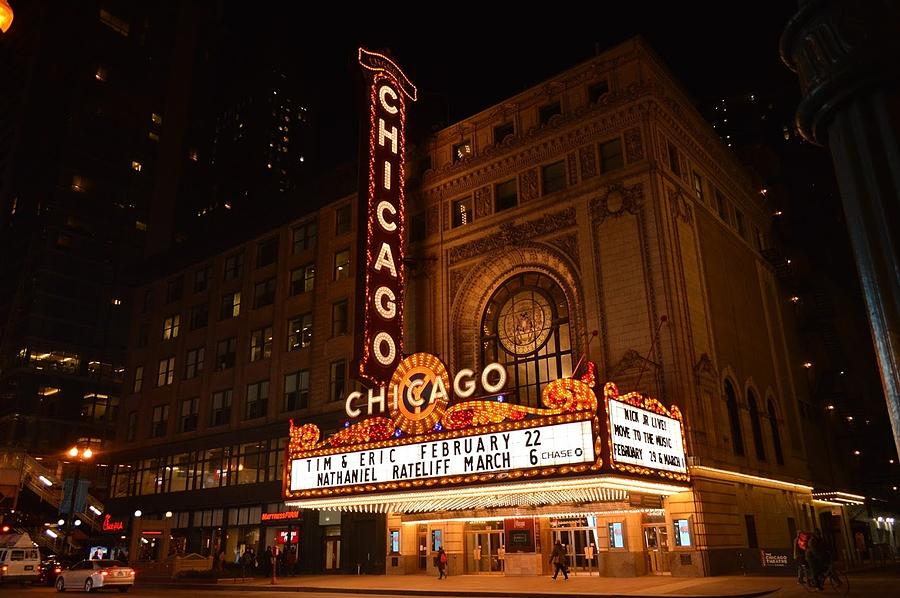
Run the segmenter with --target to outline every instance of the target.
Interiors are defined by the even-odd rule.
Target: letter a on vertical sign
[[[371,385],[384,386],[388,384],[398,363],[403,356],[403,306],[405,285],[404,266],[404,235],[406,210],[404,192],[405,166],[405,134],[407,101],[416,101],[416,88],[397,65],[386,56],[360,48],[357,56],[368,83],[368,159],[364,182],[359,189],[359,215],[366,228],[360,227],[357,281],[364,303],[356,309],[354,377]]]

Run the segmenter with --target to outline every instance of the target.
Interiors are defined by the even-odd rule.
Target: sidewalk
[[[637,597],[680,596],[748,598],[770,594],[783,586],[786,578],[736,576],[701,578],[686,578],[666,576],[654,576],[630,578],[613,578],[593,576],[571,576],[569,581],[553,580],[549,577],[510,577],[483,575],[453,576],[445,580],[423,575],[313,575],[281,578],[274,587],[268,579],[255,578],[244,581],[221,580],[218,584],[193,582],[157,583],[137,584],[148,586],[216,590],[341,593],[351,593],[373,595],[438,596],[461,596],[535,598],[551,596],[620,596]]]

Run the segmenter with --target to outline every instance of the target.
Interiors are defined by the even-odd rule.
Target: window
[[[142,388],[142,383],[144,370],[143,366],[137,366],[135,369],[134,381],[133,386],[133,393],[137,393],[141,392]]]
[[[208,289],[211,275],[211,267],[207,266],[196,271],[194,275],[194,281],[193,288],[195,293],[203,292]]]
[[[730,221],[727,202],[721,192],[717,189],[714,189],[714,194],[716,202],[717,211],[719,216],[721,220],[727,223],[730,223]]]
[[[317,234],[317,225],[316,221],[311,221],[293,229],[293,253],[296,254],[300,252],[311,248],[315,246]]]
[[[291,271],[291,295],[296,295],[301,293],[313,291],[314,287],[316,268],[314,264],[308,264],[297,269]]]
[[[675,519],[673,522],[675,545],[682,547],[687,547],[691,546],[689,523],[688,519]]]
[[[222,299],[220,314],[220,320],[229,319],[238,316],[240,312],[241,294],[239,290],[235,292],[225,294]]]
[[[602,96],[609,92],[608,80],[604,79],[591,85],[588,89],[589,103],[592,104],[596,103]]]
[[[346,360],[340,360],[331,363],[330,370],[330,396],[332,401],[339,401],[343,399],[345,393],[346,379]]]
[[[183,291],[183,277],[180,276],[175,279],[168,281],[167,287],[166,302],[169,303],[181,299]]]
[[[346,299],[333,304],[332,317],[332,336],[336,336],[346,334],[348,330],[348,304]]]
[[[250,361],[253,362],[263,359],[268,359],[271,355],[273,337],[273,328],[270,326],[264,328],[255,330],[251,332],[250,352]]]
[[[351,229],[352,215],[352,206],[348,203],[335,209],[335,234],[338,235],[349,233]]]
[[[264,306],[271,305],[274,301],[276,285],[276,280],[275,277],[256,283],[254,289],[254,307],[259,308]]]
[[[180,315],[177,314],[166,317],[164,321],[163,332],[162,336],[163,340],[169,340],[177,337],[178,335],[180,324]]]
[[[693,171],[692,176],[692,182],[695,195],[698,200],[702,202],[704,201],[703,187],[702,180],[701,176],[695,171]]]
[[[148,342],[148,327],[146,323],[140,324],[138,329],[137,344],[138,347],[143,347],[147,346]]]
[[[495,212],[515,207],[517,204],[517,187],[515,178],[510,180],[500,183],[495,186]]]
[[[621,139],[617,138],[600,144],[599,149],[601,173],[605,173],[619,169],[624,167],[624,160],[621,145]]]
[[[196,305],[191,308],[190,325],[192,330],[194,330],[205,327],[208,322],[208,306],[207,302],[202,304]]]
[[[546,194],[565,189],[566,185],[566,165],[564,159],[542,167],[542,188],[543,194]]]
[[[779,465],[784,465],[784,460],[781,443],[776,410],[773,402],[770,398],[768,401],[767,410],[770,422],[771,429],[776,460]]]
[[[231,368],[234,366],[236,349],[236,338],[234,337],[228,339],[222,340],[217,343],[216,358],[216,369],[219,371]]]
[[[244,419],[252,419],[265,416],[267,414],[269,382],[267,379],[247,386],[247,392]]]
[[[471,156],[472,154],[472,145],[470,139],[466,139],[457,144],[453,145],[452,152],[452,162],[455,163],[459,162]]]
[[[424,240],[427,235],[426,213],[423,211],[413,215],[411,219],[410,234],[410,242],[418,242]]]
[[[144,293],[144,300],[142,306],[142,313],[146,313],[152,306],[153,300],[153,289],[146,289]]]
[[[737,231],[739,235],[744,239],[746,231],[745,226],[744,217],[742,212],[736,208],[734,208],[734,224]]]
[[[539,109],[539,122],[541,126],[547,125],[554,116],[561,114],[561,105],[559,101],[544,106]]]
[[[515,131],[514,122],[509,122],[493,127],[493,139],[495,144],[502,143],[506,138],[514,135]]]
[[[765,451],[759,412],[755,395],[750,389],[747,394],[748,408],[750,417],[752,434],[754,439],[754,443],[756,450],[756,455],[759,460],[765,460]]]
[[[758,548],[758,542],[757,533],[755,525],[755,519],[754,515],[749,515],[745,515],[745,522],[747,533],[748,543],[748,547],[753,548]]]
[[[175,366],[175,357],[170,357],[159,361],[158,378],[158,387],[160,387],[172,384],[174,380]]]
[[[179,432],[189,432],[197,429],[199,398],[192,398],[181,401],[181,413],[179,423]]]
[[[151,121],[153,125],[158,126],[156,127],[161,126],[162,122],[162,118],[160,114],[156,113],[151,113]]]
[[[349,276],[350,251],[348,249],[336,253],[334,259],[334,279],[335,281],[347,279]]]
[[[669,167],[673,174],[679,176],[681,175],[681,171],[679,154],[677,149],[671,142],[667,142],[668,157],[668,161]]]
[[[278,238],[276,237],[260,242],[257,247],[257,267],[263,267],[273,263],[277,260],[278,250]]]
[[[95,79],[102,82],[106,82],[108,78],[108,71],[105,66],[99,65],[95,72]]]
[[[625,548],[624,531],[622,522],[614,522],[608,524],[609,542],[609,548]]]
[[[285,376],[284,381],[284,402],[283,411],[291,411],[307,408],[309,405],[309,395],[310,379],[308,370],[302,370]]]
[[[312,313],[306,313],[288,321],[288,344],[287,351],[293,351],[310,346],[312,337]]]
[[[243,273],[243,254],[239,253],[228,257],[225,261],[224,280],[230,280],[237,279],[241,277]]]
[[[135,440],[137,433],[138,414],[137,411],[131,411],[128,416],[127,425],[126,437],[127,441],[131,441]]]
[[[152,416],[151,437],[161,437],[166,435],[169,410],[169,405],[159,405],[154,407]]]
[[[740,420],[736,396],[734,389],[730,381],[726,380],[724,383],[724,387],[726,398],[726,402],[732,437],[732,445],[735,454],[740,456],[744,455],[744,450]]]
[[[231,419],[231,410],[233,389],[226,389],[212,394],[211,408],[210,426],[217,426],[229,423]]]
[[[200,347],[188,351],[186,355],[186,360],[185,379],[192,379],[199,375],[203,370],[205,351],[205,347]]]
[[[142,170],[142,163],[138,161],[132,159],[131,164],[131,169],[136,172],[141,172]]]
[[[462,199],[454,201],[452,204],[452,227],[454,228],[466,225],[473,221],[473,206],[471,197],[467,197]]]
[[[481,347],[483,363],[497,362],[505,366],[508,373],[508,389],[524,405],[539,406],[542,389],[548,382],[571,375],[573,367],[568,304],[564,292],[552,278],[538,272],[524,272],[507,279],[492,295],[481,318]],[[524,333],[520,331],[523,326],[528,330]]]

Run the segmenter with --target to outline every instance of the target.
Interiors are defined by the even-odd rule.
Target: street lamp
[[[14,17],[13,11],[7,0],[0,0],[0,32],[6,33],[10,27]]]
[[[66,536],[67,543],[69,543],[74,526],[82,524],[80,520],[74,520],[75,514],[76,498],[79,488],[81,464],[90,460],[93,456],[92,448],[86,447],[82,449],[76,445],[69,449],[67,453],[69,457],[75,461],[75,469],[70,499],[69,510],[67,515]]]

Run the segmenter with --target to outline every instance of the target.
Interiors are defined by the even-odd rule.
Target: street
[[[285,592],[299,591],[307,598],[331,598],[358,597],[361,589],[371,596],[391,597],[415,595],[480,597],[501,595],[596,596],[732,596],[767,595],[782,598],[799,598],[809,593],[791,577],[728,576],[707,578],[675,578],[666,576],[630,578],[606,578],[574,576],[567,582],[546,577],[458,576],[445,581],[423,576],[310,576],[280,579],[276,591],[261,579],[245,585],[235,584],[219,587],[205,584],[192,587],[137,586],[127,594],[151,598],[201,597],[206,595],[225,598],[273,597]],[[849,596],[900,596],[900,566],[884,569],[851,574]],[[2,595],[12,597],[57,594],[52,587],[2,587]],[[821,595],[838,595],[827,590]],[[112,590],[103,594],[117,594]],[[82,592],[66,592],[78,595]]]

